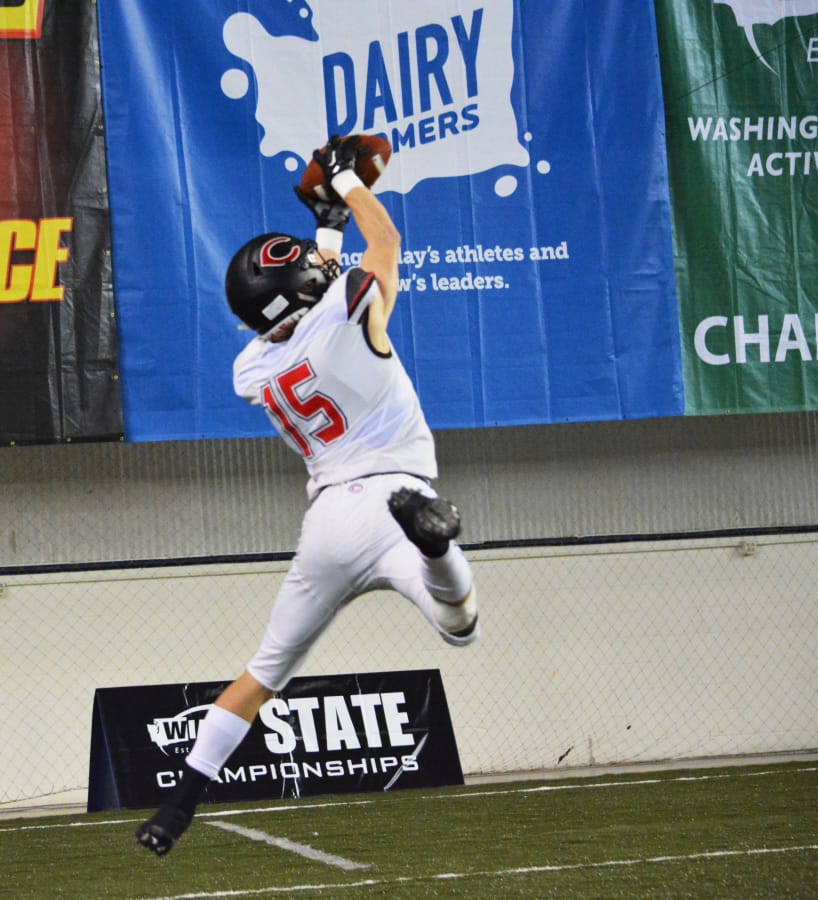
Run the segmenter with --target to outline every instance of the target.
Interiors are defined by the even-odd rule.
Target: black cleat
[[[159,857],[163,856],[169,852],[189,826],[191,819],[182,809],[172,806],[162,806],[152,818],[141,824],[135,833],[134,839],[136,843],[144,847]]]
[[[389,510],[408,538],[413,543],[428,557],[440,557],[447,551],[450,540],[456,538],[460,531],[461,521],[459,512],[453,504],[442,498],[430,498],[415,490],[402,488],[390,496],[388,503]]]

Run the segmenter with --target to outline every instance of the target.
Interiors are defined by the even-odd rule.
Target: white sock
[[[423,568],[422,575],[425,586],[431,595],[440,602],[452,605],[458,605],[472,588],[472,574],[470,566],[460,547],[455,542],[450,542],[447,552],[441,557],[433,558],[423,557]]]
[[[450,634],[456,634],[465,630],[473,623],[477,613],[477,591],[473,585],[465,601],[455,606],[440,602],[435,602],[435,617],[440,627]]]
[[[214,705],[208,712],[200,725],[195,743],[186,761],[189,766],[212,779],[216,778],[221,768],[245,737],[251,726],[246,720],[222,707]]]

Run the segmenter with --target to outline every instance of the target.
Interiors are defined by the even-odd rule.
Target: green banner
[[[818,101],[818,0],[655,0],[666,110],[676,272],[679,300],[687,414],[789,411],[818,409]]]

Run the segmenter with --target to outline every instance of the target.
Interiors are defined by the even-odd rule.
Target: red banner
[[[73,0],[0,0],[0,297],[0,443],[42,443],[86,439],[119,439],[123,430],[118,377],[106,180],[95,5]]]

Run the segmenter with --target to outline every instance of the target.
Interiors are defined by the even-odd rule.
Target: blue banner
[[[273,229],[311,238],[315,222],[292,193],[312,153],[332,133],[380,132],[392,141],[393,157],[375,188],[403,234],[402,293],[389,333],[414,382],[433,429],[680,415],[684,410],[673,266],[662,103],[652,0],[597,0],[559,3],[530,0],[206,0],[99,1],[99,13],[126,437],[131,441],[268,435],[268,420],[232,394],[232,360],[248,339],[226,307],[223,276],[232,252],[253,235]],[[345,243],[345,262],[354,263],[362,247],[353,225]]]

